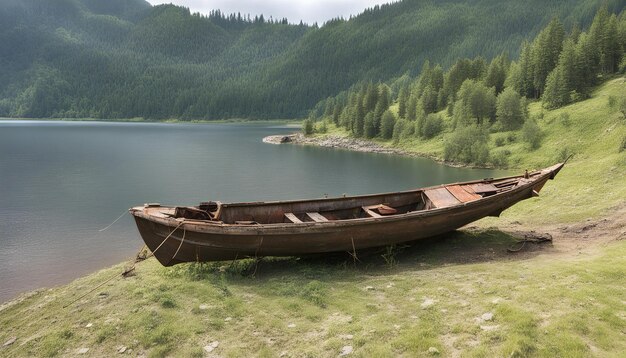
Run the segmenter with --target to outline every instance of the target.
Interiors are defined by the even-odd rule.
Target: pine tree
[[[416,111],[419,100],[418,96],[415,94],[411,94],[408,104],[407,109],[406,119],[410,121],[414,121],[416,118]]]
[[[408,89],[406,87],[402,87],[399,94],[398,99],[398,114],[400,118],[406,118],[407,106],[407,104],[409,97]]]
[[[374,121],[374,112],[370,112],[365,116],[364,121],[364,137],[370,139],[376,136],[376,125]]]
[[[392,138],[395,124],[396,120],[394,114],[389,110],[387,110],[383,115],[381,123],[381,130],[380,134],[383,139],[388,139]]]

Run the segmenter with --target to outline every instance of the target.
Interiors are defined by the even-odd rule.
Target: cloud
[[[303,0],[297,1],[291,0],[147,0],[153,5],[165,3],[175,3],[173,4],[189,7],[192,12],[199,12],[207,15],[212,9],[218,9],[227,14],[240,12],[242,15],[249,14],[253,17],[262,14],[267,18],[272,17],[275,19],[280,19],[285,17],[292,23],[297,23],[301,20],[307,23],[312,24],[316,22],[321,25],[326,21],[336,17],[342,16],[347,19],[350,15],[355,15],[362,12],[365,8],[389,2],[390,1],[372,0]]]

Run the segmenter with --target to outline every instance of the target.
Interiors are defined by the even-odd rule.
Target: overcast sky
[[[385,1],[381,0],[166,0],[146,0],[153,5],[167,3],[171,3],[188,7],[193,12],[199,12],[207,15],[211,9],[219,9],[227,14],[240,12],[243,14],[249,14],[253,17],[262,13],[266,19],[271,16],[276,19],[280,19],[286,17],[290,23],[297,23],[301,20],[307,23],[312,24],[317,21],[320,26],[327,20],[340,16],[347,18],[351,15],[355,15],[362,12],[366,7],[372,7],[377,4],[381,4],[390,2],[390,0]]]

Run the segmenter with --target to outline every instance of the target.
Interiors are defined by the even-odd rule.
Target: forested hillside
[[[413,147],[422,147],[434,141],[443,142],[444,151],[435,155],[451,161],[484,165],[506,166],[512,153],[507,147],[521,142],[533,151],[541,145],[542,133],[538,123],[543,120],[543,109],[555,109],[588,98],[595,86],[618,73],[626,73],[626,11],[612,13],[604,6],[596,14],[590,26],[584,32],[578,26],[566,31],[563,23],[555,17],[532,41],[524,41],[521,46],[519,60],[512,60],[505,51],[488,62],[483,57],[459,58],[447,71],[439,64],[426,63],[417,77],[404,76],[388,83],[363,82],[337,95],[319,102],[311,112],[303,127],[306,135],[315,131],[326,132],[329,126],[336,127],[352,136],[370,139],[392,140],[395,145],[411,143]],[[626,117],[626,86],[620,95],[610,98],[612,110],[619,109]],[[538,99],[541,112],[529,115],[528,103]],[[565,113],[561,120],[566,127],[569,122],[569,114]],[[570,153],[563,153],[562,160]],[[626,145],[625,137],[621,149]]]
[[[606,4],[609,11],[618,11],[626,5],[624,0],[574,0],[517,2],[513,0],[433,1],[404,1],[372,8],[349,20],[336,19],[322,25],[289,24],[287,20],[266,18],[259,14],[222,14],[218,10],[206,16],[190,13],[188,9],[171,5],[151,6],[143,0],[5,0],[0,3],[0,116],[19,117],[169,118],[190,119],[247,118],[290,118],[304,116],[320,100],[338,93],[361,81],[387,81],[416,75],[426,59],[448,68],[458,58],[482,55],[487,61],[503,52],[517,59],[522,41],[533,37],[555,16],[566,30],[587,27],[601,4]]]

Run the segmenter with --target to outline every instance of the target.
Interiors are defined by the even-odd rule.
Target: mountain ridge
[[[334,19],[320,27],[288,24],[286,20],[267,21],[258,16],[254,18],[223,14],[216,11],[206,16],[192,13],[187,8],[170,5],[151,6],[143,0],[117,0],[104,3],[93,0],[52,0],[44,3],[32,0],[3,2],[0,11],[0,117],[77,117],[118,118],[141,117],[153,119],[285,118],[302,117],[319,101],[364,80],[384,81],[408,72],[415,74],[426,59],[448,65],[459,57],[482,55],[489,59],[503,51],[515,52],[522,40],[531,36],[553,16],[562,17],[566,26],[588,22],[602,1],[561,0],[547,5],[537,1],[522,6],[513,1],[475,0],[465,4],[457,0],[439,1],[404,1],[370,8],[348,20]],[[607,1],[608,7],[623,7],[626,2],[622,0]],[[510,23],[508,30],[496,31],[503,23]]]

